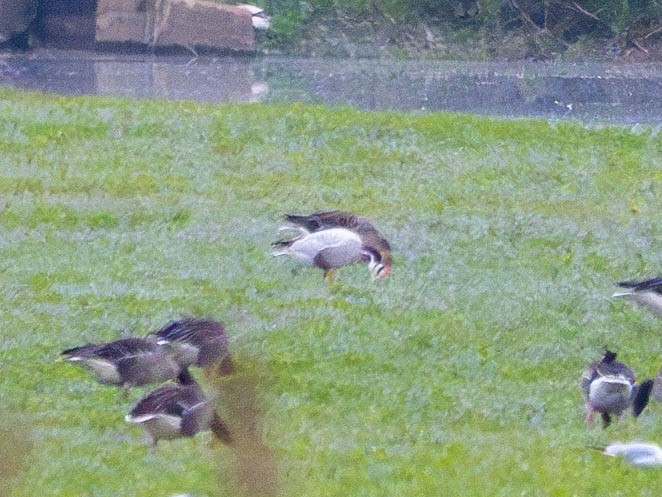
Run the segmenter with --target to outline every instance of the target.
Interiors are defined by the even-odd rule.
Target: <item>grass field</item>
[[[185,492],[193,496],[258,495],[307,496],[659,496],[660,470],[636,470],[589,447],[636,439],[662,442],[662,406],[653,403],[637,421],[628,416],[606,430],[584,427],[579,375],[608,345],[643,378],[655,374],[662,365],[659,320],[610,297],[614,281],[662,273],[662,136],[653,129],[587,128],[579,124],[524,120],[495,120],[451,114],[407,115],[288,105],[215,105],[43,96],[0,90],[0,364],[1,455],[0,496],[166,496]],[[210,316],[224,321],[240,371],[218,387],[219,408],[234,430],[246,435],[234,449],[215,445],[208,434],[163,443],[151,453],[139,428],[124,423],[124,415],[146,389],[134,389],[126,399],[118,388],[100,386],[81,369],[55,360],[64,347],[152,331],[171,319],[186,315]],[[341,269],[333,289],[322,281],[321,271],[269,255],[283,213],[343,208],[370,217],[394,246],[393,274],[373,283],[365,266]]]

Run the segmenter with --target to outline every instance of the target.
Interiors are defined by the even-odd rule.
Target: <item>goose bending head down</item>
[[[305,234],[294,239],[278,241],[273,244],[277,249],[273,252],[273,256],[289,256],[304,264],[318,267],[324,271],[324,278],[328,278],[329,282],[333,283],[334,272],[337,268],[356,263],[363,263],[367,264],[373,279],[383,276],[384,267],[379,252],[373,248],[365,245],[359,235],[354,231],[343,228],[332,228]]]
[[[198,432],[211,430],[220,441],[230,444],[232,440],[229,431],[220,419],[213,405],[188,371],[183,369],[178,378],[179,384],[166,384],[150,392],[139,401],[125,418],[128,423],[138,424],[142,426],[149,437],[151,446],[156,447],[158,441],[193,436]]]
[[[231,374],[234,370],[234,365],[229,350],[228,338],[222,323],[212,319],[185,318],[171,321],[151,335],[156,338],[158,344],[171,347],[174,353],[175,358],[183,368],[193,365],[200,367],[207,367],[218,363],[218,371],[220,375]]]
[[[653,380],[648,380],[636,385],[634,372],[627,365],[616,361],[616,353],[607,350],[601,360],[592,362],[583,373],[580,382],[580,386],[586,398],[586,416],[585,421],[588,426],[593,424],[595,413],[599,413],[602,418],[604,428],[610,425],[613,415],[619,417],[631,406],[634,417],[638,417],[647,405],[653,384]]]
[[[288,229],[295,228],[306,234],[334,228],[344,228],[352,231],[359,235],[364,245],[372,248],[379,253],[380,260],[383,266],[380,274],[381,278],[391,273],[392,256],[390,244],[367,218],[355,215],[346,211],[334,210],[332,211],[320,211],[307,215],[286,214],[285,218],[288,223],[280,229]]]

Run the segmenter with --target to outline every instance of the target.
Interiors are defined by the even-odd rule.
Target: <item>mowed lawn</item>
[[[585,365],[610,347],[644,379],[661,368],[662,320],[610,298],[616,280],[662,274],[662,137],[657,128],[588,128],[576,123],[490,119],[451,114],[410,115],[291,105],[216,105],[45,96],[0,90],[0,414],[1,494],[16,496],[224,496],[229,495],[336,496],[660,496],[661,470],[639,470],[595,450],[613,440],[662,442],[662,405],[654,403],[635,421],[629,415],[606,430],[585,427],[579,378]],[[218,401],[220,411],[239,438],[234,447],[219,446],[208,433],[163,443],[150,452],[141,429],[123,422],[126,412],[150,387],[136,388],[125,398],[120,389],[99,385],[85,371],[56,359],[65,347],[148,333],[179,316],[209,316],[224,321],[239,370],[234,377],[211,383],[198,369],[193,372]],[[363,265],[341,269],[331,289],[319,271],[270,254],[283,214],[339,208],[369,217],[390,241],[395,255],[392,276],[373,283]]]

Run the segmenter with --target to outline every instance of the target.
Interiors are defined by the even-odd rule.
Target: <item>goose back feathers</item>
[[[156,446],[159,440],[165,440],[183,437],[190,437],[201,431],[212,430],[218,439],[225,443],[231,443],[231,438],[229,432],[218,416],[212,402],[208,399],[188,371],[184,368],[178,377],[180,384],[166,384],[150,392],[139,401],[125,418],[128,423],[140,424],[148,435],[152,446]]]
[[[310,233],[321,230],[336,227],[340,227],[354,229],[361,225],[367,224],[371,226],[370,222],[366,219],[344,211],[335,210],[331,211],[321,211],[315,212],[309,215],[298,215],[288,214],[285,216],[287,221],[304,229]]]
[[[89,344],[64,350],[60,355],[67,361],[79,364],[94,375],[101,384],[122,386],[126,389],[136,386],[167,381],[176,377],[179,373],[181,368],[168,350],[158,344],[153,339],[143,338],[127,338],[101,344]]]
[[[220,372],[226,374],[231,373],[234,369],[229,350],[228,338],[225,332],[223,324],[211,319],[185,318],[169,322],[153,334],[158,344],[167,345],[173,349],[177,361],[183,367],[194,365],[200,367],[206,367],[220,362]]]

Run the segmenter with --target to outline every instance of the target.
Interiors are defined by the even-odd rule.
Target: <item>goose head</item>
[[[383,264],[380,253],[372,247],[364,246],[361,250],[361,254],[362,262],[367,264],[373,280],[382,278],[386,276],[390,273],[390,267]]]

